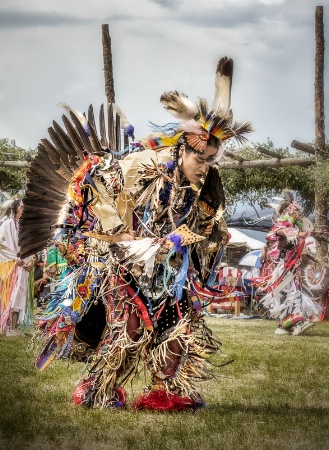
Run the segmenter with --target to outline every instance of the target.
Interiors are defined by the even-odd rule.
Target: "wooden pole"
[[[111,39],[109,33],[109,28],[108,24],[102,24],[102,34],[103,54],[104,66],[105,88],[105,93],[107,100],[107,104],[115,103],[115,93],[114,86],[113,69],[112,58],[111,43]]]
[[[262,147],[258,147],[257,150],[258,151],[261,153],[262,153],[275,158],[282,159],[286,157],[284,156],[279,154],[279,153],[266,149]]]
[[[315,149],[317,156],[325,152],[325,135],[324,112],[324,47],[325,49],[324,40],[323,8],[322,6],[316,6],[315,23],[315,35],[316,39],[315,62]]]
[[[30,167],[30,162],[26,161],[0,161],[0,167],[7,167],[19,169],[25,169]]]
[[[313,146],[309,144],[305,144],[298,141],[297,140],[293,140],[290,146],[296,149],[310,154],[315,155],[315,151]]]
[[[286,158],[278,159],[280,158],[275,159],[250,160],[245,160],[237,162],[227,161],[222,161],[218,164],[220,169],[246,169],[259,167],[272,168],[276,168],[290,166],[294,165],[303,166],[309,166],[315,164],[315,159],[303,158]]]
[[[244,160],[246,159],[242,157],[233,153],[226,151],[225,152],[225,156],[240,162],[246,161]]]
[[[315,39],[316,43],[315,56],[315,141],[315,150],[317,171],[320,175],[324,163],[328,164],[328,153],[325,146],[324,102],[324,36],[323,7],[317,5],[315,12]],[[315,226],[316,230],[326,230],[328,223],[327,219],[328,209],[328,196],[324,185],[324,181],[321,176],[315,176]],[[317,243],[317,256],[319,259],[327,257],[328,244],[324,243]]]
[[[240,316],[241,308],[240,297],[238,296],[236,297],[234,297],[234,316],[238,317]]]

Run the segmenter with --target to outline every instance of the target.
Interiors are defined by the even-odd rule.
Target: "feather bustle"
[[[73,126],[70,120],[64,115],[63,114],[62,118],[64,126],[71,141],[78,155],[79,159],[83,160],[84,158],[84,150],[83,145],[79,136],[76,130]]]
[[[109,147],[111,151],[114,151],[116,147],[115,136],[115,123],[113,113],[113,105],[112,103],[108,105],[107,109],[108,129],[108,137]]]
[[[37,210],[47,210],[59,213],[61,209],[57,204],[53,202],[41,203],[40,202],[37,197],[24,197],[23,201],[23,205],[25,206],[29,206],[37,208]]]
[[[61,159],[56,151],[57,150],[53,148],[49,142],[45,142],[46,140],[45,138],[42,143],[39,143],[38,148],[38,152],[34,160],[35,161],[36,160],[44,162],[45,164],[49,164],[49,166],[52,170],[56,170],[60,168],[62,163]]]
[[[93,153],[98,154],[100,155],[104,153],[104,151],[102,148],[97,135],[94,129],[91,125],[89,121],[88,124],[88,125],[90,133],[90,140],[93,152]]]
[[[49,159],[52,160],[53,157],[53,164],[63,165],[69,167],[69,162],[68,155],[66,152],[62,155],[61,150],[57,150],[57,148],[46,138],[40,140],[40,142],[38,146],[38,154],[42,153],[43,148],[47,154]]]
[[[114,150],[118,153],[121,149],[121,123],[120,114],[118,113],[116,113],[115,118],[115,146]]]
[[[58,173],[57,174],[56,170],[52,170],[52,165],[47,166],[44,162],[44,159],[39,155],[37,155],[33,161],[33,172],[40,175],[43,178],[47,180],[53,185],[58,188],[59,191],[62,191],[63,185],[65,186],[67,183],[65,179]]]
[[[48,130],[49,135],[53,143],[54,147],[57,150],[53,152],[49,152],[49,157],[54,164],[61,164],[63,161],[63,159],[61,159],[61,154],[65,155],[64,157],[64,162],[70,163],[69,162],[69,160],[68,155],[62,143],[54,129],[51,126]]]
[[[54,224],[54,221],[49,219],[51,218],[47,216],[41,216],[35,217],[28,217],[22,218],[19,223],[23,225],[22,226],[32,227],[36,230],[38,229],[38,225],[44,225],[49,227]]]
[[[49,239],[50,236],[55,234],[50,228],[50,225],[49,225],[45,227],[39,227],[38,230],[38,240]],[[24,241],[26,237],[30,236],[35,230],[36,229],[32,226],[25,226],[23,231],[20,234],[20,241]]]
[[[41,178],[45,179],[50,185],[55,187],[59,192],[62,192],[63,188],[68,186],[68,182],[58,173],[45,166],[40,159],[35,158],[33,162],[33,171],[35,174],[39,174]]]
[[[97,129],[94,115],[93,106],[94,105],[90,104],[88,110],[88,127],[89,131],[91,126],[97,136]]]
[[[104,105],[102,104],[100,108],[99,116],[100,132],[100,138],[101,146],[105,148],[109,148],[109,144],[106,135],[105,115],[104,112]]]
[[[67,153],[71,155],[71,157],[79,158],[79,155],[74,147],[73,143],[72,142],[66,133],[59,124],[55,121],[53,121],[53,128],[56,133],[58,137],[61,141]]]
[[[23,210],[23,212],[21,220],[28,219],[35,219],[37,218],[44,221],[48,220],[50,224],[51,223],[54,223],[54,219],[58,218],[60,214],[57,212],[44,209],[37,208],[27,205]]]
[[[27,173],[29,183],[33,184],[39,187],[40,188],[44,188],[46,185],[50,191],[54,194],[58,196],[62,196],[63,195],[63,191],[61,188],[60,190],[53,186],[52,185],[46,177],[42,176],[42,174],[34,173],[36,172],[31,172],[31,170],[30,169]]]
[[[72,171],[70,168],[69,163],[66,165],[64,165],[59,157],[58,153],[57,153],[54,148],[51,152],[46,150],[45,147],[39,144],[38,149],[38,158],[42,163],[46,165],[53,170],[67,181],[70,182],[72,175]]]
[[[93,151],[88,137],[86,131],[78,117],[72,112],[71,112],[70,116],[76,128],[76,130],[82,143],[84,151],[85,149],[90,155]],[[87,122],[86,125],[87,127]]]
[[[27,240],[19,241],[20,250],[19,254],[21,258],[26,258],[40,251],[45,250],[43,249],[47,246],[49,239],[49,238],[36,242],[33,242],[31,237],[31,235],[29,240]]]
[[[26,190],[25,197],[28,198],[38,199],[41,202],[50,202],[50,201],[54,203],[62,206],[63,204],[63,200],[58,200],[53,196],[51,192],[48,193],[44,195],[37,193],[31,190]]]

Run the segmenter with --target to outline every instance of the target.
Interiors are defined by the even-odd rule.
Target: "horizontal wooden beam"
[[[266,149],[262,147],[259,147],[255,149],[261,153],[265,154],[274,158],[282,159],[286,157],[276,152]]]
[[[263,167],[284,167],[293,165],[306,166],[315,165],[315,159],[303,158],[279,158],[256,160],[246,160],[242,159],[235,162],[227,161],[220,161],[219,167],[223,169],[241,169]],[[0,161],[0,167],[9,167],[19,169],[25,169],[30,167],[30,163],[26,161]]]
[[[276,158],[277,159],[268,159],[247,161],[247,160],[240,162],[222,161],[218,164],[220,169],[244,169],[265,167],[266,168],[276,168],[290,166],[294,165],[303,166],[309,166],[315,164],[315,159],[303,158],[284,158],[280,159]]]
[[[0,167],[8,167],[22,169],[29,168],[31,164],[29,163],[31,162],[23,161],[0,161]]]
[[[313,146],[309,144],[302,143],[296,140],[293,140],[290,146],[296,149],[310,154],[315,155],[315,150]]]
[[[237,161],[245,161],[245,158],[242,157],[233,153],[225,151],[225,156],[226,156]]]

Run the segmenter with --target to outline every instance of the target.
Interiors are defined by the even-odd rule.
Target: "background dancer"
[[[310,240],[311,230],[308,222],[303,219],[301,207],[295,200],[292,192],[286,189],[283,193],[280,203],[277,207],[278,218],[273,218],[274,223],[273,227],[267,236],[267,247],[263,250],[262,259],[263,265],[261,271],[261,276],[257,281],[258,289],[257,293],[265,295],[260,301],[269,311],[271,316],[280,320],[274,334],[288,334],[299,335],[304,333],[310,328],[314,326],[321,316],[322,308],[318,302],[322,294],[324,271],[314,267],[306,257],[310,252]],[[308,282],[308,274],[310,270],[318,270],[318,280],[315,285]],[[304,231],[306,221],[308,231]]]
[[[4,221],[0,227],[0,268],[1,290],[1,303],[0,328],[1,332],[6,331],[6,336],[15,336],[20,335],[19,326],[24,324],[31,325],[31,315],[33,308],[33,276],[34,260],[33,256],[24,259],[18,258],[19,251],[18,238],[19,222],[22,212],[22,203],[21,199],[15,199],[11,205],[11,216]]]

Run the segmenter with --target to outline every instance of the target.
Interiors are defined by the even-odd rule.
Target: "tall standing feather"
[[[233,73],[233,60],[225,56],[219,60],[216,71],[215,84],[215,90],[212,103],[212,108],[219,116],[226,117],[231,114],[231,93]]]

